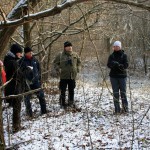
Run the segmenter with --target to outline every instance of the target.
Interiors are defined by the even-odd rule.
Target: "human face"
[[[17,54],[16,52],[16,56],[19,58],[23,57],[22,56],[22,53],[18,52]]]
[[[116,51],[118,51],[122,49],[118,46],[113,46],[113,50]]]
[[[66,46],[68,47],[64,47],[65,51],[70,52],[72,51],[72,46]]]

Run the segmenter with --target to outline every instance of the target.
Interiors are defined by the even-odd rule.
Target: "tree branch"
[[[150,11],[150,6],[142,4],[143,3],[137,3],[125,0],[107,0],[105,1],[117,2],[115,3],[126,4],[132,6],[133,6],[144,9]]]
[[[6,16],[1,6],[0,7],[0,12],[4,21],[5,23],[6,21]]]
[[[66,3],[62,5],[58,5],[56,6],[51,9],[50,9],[40,12],[34,14],[26,15],[23,17],[19,19],[12,21],[7,21],[5,22],[1,21],[0,24],[0,29],[11,27],[15,26],[19,26],[27,22],[29,22],[33,20],[37,20],[45,17],[52,16],[56,15],[57,14],[61,13],[61,11],[68,8],[77,3],[80,3],[86,1],[91,1],[89,0],[74,0],[76,1],[66,2]]]
[[[27,95],[32,94],[39,91],[43,89],[46,89],[44,88],[39,88],[37,89],[28,91],[28,92],[23,93],[15,95],[11,95],[3,97],[0,97],[0,100],[9,99],[21,97]]]

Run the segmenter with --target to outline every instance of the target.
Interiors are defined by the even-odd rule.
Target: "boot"
[[[74,108],[75,108],[75,106],[74,101],[70,100],[69,99],[68,106]]]
[[[47,113],[46,104],[45,97],[39,97],[39,100],[41,108],[41,114],[46,114]]]
[[[65,109],[67,108],[67,104],[65,102],[65,98],[61,98],[63,97],[61,95],[59,100],[60,106],[60,108]]]
[[[26,115],[31,118],[33,117],[33,114],[32,109],[28,110],[26,108]]]
[[[128,107],[129,106],[123,105],[122,108],[123,106],[122,111],[124,113],[128,113],[129,112]]]

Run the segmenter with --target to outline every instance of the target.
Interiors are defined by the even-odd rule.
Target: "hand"
[[[124,69],[124,65],[123,64],[119,64],[119,69],[123,70]]]
[[[33,70],[33,67],[31,66],[26,66],[30,69]]]
[[[114,67],[118,67],[119,65],[120,64],[116,61],[114,61],[112,62]]]

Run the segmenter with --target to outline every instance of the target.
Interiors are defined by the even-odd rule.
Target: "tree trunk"
[[[10,39],[10,38],[13,34],[17,28],[19,26],[10,26],[12,27],[5,28],[1,30],[0,31],[0,54],[1,56],[4,51]],[[8,19],[12,19],[11,20],[20,18],[22,15],[23,14],[19,12],[23,10],[22,9],[20,6],[14,13],[13,15],[12,13],[12,17]],[[33,8],[42,0],[29,0],[28,2],[30,3]]]
[[[15,31],[17,27],[14,26],[14,27],[3,29],[0,33],[0,55],[2,55],[4,51],[4,50],[8,43],[10,38],[13,34]]]
[[[110,47],[111,47],[110,43],[110,39],[109,36],[106,40],[107,46],[107,51],[110,55]]]
[[[5,150],[5,143],[3,129],[3,123],[2,110],[2,99],[0,99],[0,150]],[[0,95],[1,95],[1,94],[0,93]]]
[[[31,43],[30,30],[30,22],[26,22],[28,23],[23,24],[23,28],[24,42],[24,46],[26,46],[31,47]],[[28,11],[28,9],[24,9],[24,15],[27,15]]]

